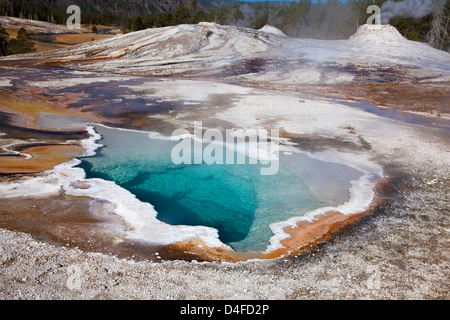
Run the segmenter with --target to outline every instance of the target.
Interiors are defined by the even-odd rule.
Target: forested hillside
[[[142,16],[157,15],[170,12],[174,12],[178,6],[183,5],[190,6],[194,3],[195,8],[206,12],[219,8],[224,5],[228,5],[234,1],[230,0],[157,0],[70,0],[2,0],[0,3],[0,15],[17,17],[21,18],[44,21],[62,24],[67,18],[66,9],[71,5],[78,5],[81,9],[82,13],[83,23],[111,24],[118,25],[125,25],[127,19],[133,17]]]

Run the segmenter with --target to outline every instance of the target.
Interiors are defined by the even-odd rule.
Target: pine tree
[[[178,6],[174,12],[173,15],[173,24],[178,25],[178,24],[189,23],[191,22],[191,11],[186,6],[181,3]]]
[[[134,19],[132,27],[132,31],[136,31],[143,30],[145,28],[144,23],[142,17],[138,16]]]
[[[3,28],[0,24],[0,56],[4,56],[8,54],[8,41],[9,35],[6,30],[7,29]]]
[[[19,29],[19,30],[16,38],[9,41],[9,43],[8,47],[11,54],[18,54],[34,52],[37,50],[34,47],[34,43],[30,38],[26,30],[23,27]]]
[[[198,8],[198,4],[196,0],[192,0],[191,3],[191,7],[195,12]]]

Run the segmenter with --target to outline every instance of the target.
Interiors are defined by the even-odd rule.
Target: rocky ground
[[[0,298],[5,299],[449,299],[449,269],[448,240],[449,222],[448,215],[449,193],[448,167],[435,172],[432,168],[408,168],[409,173],[405,173],[405,165],[396,163],[397,167],[389,172],[396,177],[384,192],[386,199],[371,213],[362,218],[356,225],[350,226],[327,241],[297,257],[287,260],[263,260],[238,263],[153,262],[125,260],[97,253],[87,253],[75,248],[59,247],[36,241],[29,235],[3,230],[0,234]]]

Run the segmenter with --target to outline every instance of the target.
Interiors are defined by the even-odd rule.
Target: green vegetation
[[[20,28],[16,38],[9,40],[9,35],[4,28],[0,24],[0,56],[4,56],[8,55],[35,52],[34,44],[32,40],[29,38],[28,34],[24,28]]]
[[[196,24],[203,21],[215,21],[220,16],[221,12],[225,12],[225,15],[239,5],[235,5],[231,7],[223,6],[221,9],[208,12],[199,7],[197,1],[193,0],[187,5],[182,3],[177,6],[175,10],[171,12],[150,14],[145,16],[137,16],[128,18],[125,24],[125,29],[129,31],[136,31],[148,28],[172,26],[180,24]],[[228,19],[220,19],[223,23],[228,22]]]
[[[8,41],[9,35],[4,28],[0,25],[0,56],[4,56],[8,54],[9,53],[8,48]]]

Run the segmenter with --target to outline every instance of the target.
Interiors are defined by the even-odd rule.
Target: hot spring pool
[[[83,158],[79,166],[85,170],[87,178],[99,178],[112,181],[131,192],[140,200],[152,204],[158,213],[157,218],[161,221],[173,225],[206,226],[216,228],[219,232],[219,239],[237,251],[263,251],[268,247],[270,239],[273,235],[270,225],[276,222],[284,221],[322,207],[339,205],[349,200],[351,182],[360,178],[364,174],[348,166],[314,159],[300,153],[280,154],[279,172],[275,175],[265,176],[260,174],[261,164],[255,165],[246,164],[224,165],[217,164],[181,165],[174,165],[171,158],[172,149],[178,143],[169,139],[150,138],[148,133],[115,129],[97,126],[96,130],[104,138],[99,142],[105,146],[98,150],[96,155]]]

